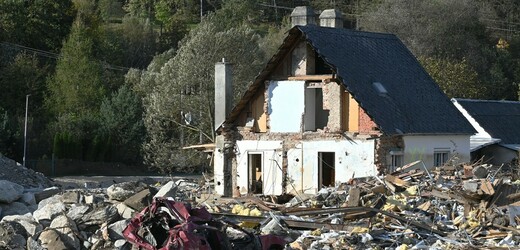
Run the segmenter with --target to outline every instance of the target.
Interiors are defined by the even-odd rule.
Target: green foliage
[[[18,158],[19,155],[17,154],[16,149],[21,145],[19,140],[21,135],[19,131],[17,122],[9,114],[6,110],[0,107],[0,155],[3,155],[7,157],[13,158]]]
[[[54,152],[55,157],[62,159],[82,159],[82,152],[83,150],[81,141],[77,138],[67,132],[63,132],[55,134],[54,141],[53,146],[54,144],[53,150],[54,148],[53,154]]]
[[[49,90],[50,94],[47,100],[48,107],[56,114],[70,113],[79,115],[88,112],[97,112],[99,105],[104,96],[105,90],[102,81],[102,67],[93,55],[93,40],[82,28],[80,24],[76,24],[73,29],[71,34],[65,43],[62,50],[61,56],[56,67],[56,72],[49,81]]]
[[[113,146],[114,160],[125,162],[134,162],[139,161],[140,149],[144,135],[144,127],[142,119],[142,109],[140,100],[132,90],[124,85],[109,98],[105,98],[101,104],[100,115],[100,126],[104,134],[111,138],[111,142]]]
[[[125,17],[119,30],[122,52],[118,57],[122,59],[122,66],[138,68],[144,69],[150,63],[156,50],[155,43],[155,34],[149,21],[144,20],[132,17]]]
[[[38,0],[22,1],[0,0],[0,8],[1,12],[0,19],[0,41],[6,41],[46,50],[58,51],[61,46],[63,40],[67,35],[70,29],[75,14],[75,10],[70,0]]]
[[[495,99],[518,100],[518,85],[520,82],[518,68],[520,64],[519,58],[513,58],[511,52],[507,49],[488,49],[484,50],[484,54],[487,56],[488,62],[486,70],[487,70],[486,74],[483,76],[484,80],[488,87],[487,95],[487,99]]]
[[[39,62],[35,56],[24,53],[19,53],[12,62],[8,63],[5,67],[0,68],[0,86],[2,87],[2,91],[0,91],[0,97],[2,107],[10,111],[11,115],[21,117],[19,116],[24,116],[25,112],[26,95],[30,94],[30,110],[34,112],[40,112],[43,99],[43,92],[45,88],[45,78],[48,73],[46,66],[40,66]]]
[[[265,59],[264,55],[259,47],[259,36],[244,24],[237,27],[227,28],[227,18],[235,18],[218,13],[214,15],[210,14],[184,39],[177,53],[160,68],[160,72],[144,72],[141,76],[142,81],[148,81],[150,93],[144,97],[145,111],[144,121],[148,136],[148,140],[144,144],[145,161],[152,166],[167,172],[173,170],[185,170],[191,167],[206,163],[206,159],[192,152],[186,152],[180,148],[187,145],[202,143],[213,139],[214,64],[224,58],[233,64],[235,96],[241,96],[248,84],[259,71]],[[193,120],[187,125],[180,113],[184,114],[191,113]]]
[[[396,34],[417,57],[437,57],[461,59],[465,57],[470,61],[477,60],[482,46],[486,43],[484,26],[479,21],[479,10],[475,0],[462,0],[458,1],[444,0],[386,0],[377,8],[364,14],[360,21],[360,25],[364,30],[391,33]]]
[[[439,85],[446,95],[450,98],[472,98],[476,99],[484,97],[487,92],[486,87],[479,80],[477,72],[471,68],[466,60],[464,59],[460,61],[453,61],[448,59],[426,58],[421,58],[421,62],[423,66],[430,75]]]

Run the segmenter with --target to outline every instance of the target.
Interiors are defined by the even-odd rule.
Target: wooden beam
[[[307,75],[293,76],[283,77],[272,79],[275,80],[296,80],[315,81],[336,81],[336,79],[334,75],[332,74],[327,74],[323,75]]]

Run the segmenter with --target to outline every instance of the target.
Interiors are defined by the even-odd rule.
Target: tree
[[[70,36],[65,43],[62,50],[61,56],[57,64],[55,73],[50,80],[48,89],[50,94],[47,100],[48,107],[56,114],[61,114],[68,113],[76,115],[91,112],[95,113],[99,109],[99,105],[104,97],[105,91],[102,80],[102,68],[100,64],[93,55],[93,41],[82,28],[80,24],[75,24]]]
[[[470,67],[466,60],[456,61],[446,59],[430,58],[421,58],[421,64],[449,98],[471,98],[478,99],[486,96],[487,90],[486,86],[479,80],[478,73]]]
[[[384,32],[396,34],[417,57],[430,57],[453,58],[459,60],[466,57],[469,62],[480,61],[481,49],[486,43],[485,28],[479,21],[479,10],[475,0],[462,0],[458,1],[444,0],[386,0],[377,8],[364,14],[360,21],[360,25],[362,29],[370,31]]]
[[[122,50],[122,54],[118,56],[123,59],[122,65],[126,67],[140,68],[143,69],[150,63],[156,50],[155,41],[155,34],[152,26],[149,21],[128,16],[123,18],[121,28],[118,32],[118,36],[120,33],[120,38]]]
[[[57,134],[64,134],[63,138],[70,136],[73,140],[61,140],[71,145],[77,145],[78,149],[72,150],[72,156],[84,160],[92,148],[94,138],[98,137],[99,117],[99,108],[107,90],[102,66],[96,56],[99,56],[102,50],[94,46],[94,41],[100,37],[98,28],[99,20],[95,12],[95,6],[87,1],[78,1],[78,12],[72,28],[71,33],[65,42],[61,51],[61,55],[57,62],[55,74],[48,80],[48,95],[45,100],[46,106],[56,118],[49,126],[50,132],[53,136]]]
[[[27,94],[31,95],[30,109],[35,112],[40,111],[43,100],[43,92],[45,88],[45,79],[48,71],[46,66],[41,66],[35,55],[32,55],[24,53],[20,53],[14,58],[15,59],[0,70],[0,86],[2,86],[2,91],[0,91],[0,100],[2,100],[1,106],[5,109],[9,111],[12,116],[23,116],[25,112],[25,99]]]
[[[36,141],[42,137],[45,118],[42,114],[43,93],[45,88],[45,79],[48,73],[48,68],[45,66],[41,66],[35,55],[31,55],[24,53],[19,53],[14,59],[8,63],[4,67],[0,67],[0,86],[3,88],[0,92],[0,117],[0,142],[0,151],[12,158],[18,161],[22,161],[23,151],[23,136],[26,102],[26,95],[30,94],[28,121],[29,135],[38,135],[36,136],[30,136],[31,141]],[[29,152],[34,152],[34,149]]]
[[[177,53],[162,66],[154,81],[156,87],[148,89],[152,92],[144,98],[145,110],[144,121],[147,132],[147,140],[143,147],[146,162],[152,166],[167,172],[174,170],[185,170],[205,163],[205,159],[198,154],[180,149],[184,146],[201,143],[213,140],[214,74],[214,64],[224,58],[228,61],[233,63],[235,97],[241,96],[248,84],[258,73],[266,58],[258,46],[260,37],[252,30],[244,25],[228,28],[227,15],[220,16],[218,12],[206,17],[182,42]],[[184,120],[181,114],[191,114],[191,121]],[[146,71],[140,79],[148,77]]]
[[[0,41],[6,41],[44,50],[59,51],[63,40],[67,35],[70,29],[75,13],[74,6],[70,0],[42,0],[18,1],[0,0],[0,10],[3,12],[0,16]]]
[[[140,148],[142,143],[142,139],[144,135],[144,127],[142,119],[142,108],[140,100],[136,94],[128,86],[124,85],[110,97],[103,100],[100,110],[100,122],[102,134],[111,138],[111,142],[113,155],[112,160],[126,162],[138,162],[140,159]]]
[[[7,111],[0,107],[0,155],[4,155],[7,157],[14,159],[19,159],[21,155],[17,149],[20,148],[20,138],[21,134],[16,120],[12,118]]]

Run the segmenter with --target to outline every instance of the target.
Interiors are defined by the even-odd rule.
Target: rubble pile
[[[0,181],[0,189],[5,191],[0,192],[1,211],[0,232],[0,249],[131,249],[131,244],[124,239],[123,232],[132,217],[152,203],[154,196],[158,191],[156,187],[140,181],[127,182],[114,184],[108,188],[98,188],[63,190],[57,187],[53,187],[41,190],[33,190],[33,192],[24,192],[23,186],[7,181]],[[163,193],[167,193],[189,185],[176,185],[172,181],[164,185],[159,191]]]
[[[504,168],[481,165],[444,166],[429,170],[421,166],[422,162],[414,162],[393,173],[378,177],[354,179],[335,187],[327,187],[320,190],[316,195],[296,194],[293,199],[283,204],[276,204],[271,197],[242,197],[229,201],[222,200],[210,202],[204,201],[202,205],[209,207],[222,218],[233,218],[246,226],[258,229],[262,233],[274,234],[287,236],[289,243],[286,249],[462,249],[488,247],[520,248],[520,181],[512,178],[513,174]]]
[[[6,180],[20,185],[26,188],[44,188],[49,187],[53,185],[52,181],[44,176],[43,174],[24,167],[15,161],[4,156],[0,152],[0,180]]]
[[[106,188],[80,188],[64,190],[58,187],[43,189],[27,189],[15,183],[4,180],[0,181],[0,249],[174,249],[181,248],[190,249],[419,249],[520,248],[520,183],[509,169],[484,165],[443,166],[432,169],[425,169],[420,162],[415,162],[387,175],[367,178],[359,178],[331,187],[324,187],[315,194],[296,193],[277,197],[261,196],[221,197],[203,192],[210,189],[211,181],[182,180],[159,183],[136,181],[116,183]]]

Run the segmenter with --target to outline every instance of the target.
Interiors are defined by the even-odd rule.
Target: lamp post
[[[26,158],[27,140],[27,129],[28,111],[28,103],[30,94],[29,94],[27,95],[26,96],[26,107],[25,118],[24,135],[24,145],[23,162],[23,166],[26,167]]]

